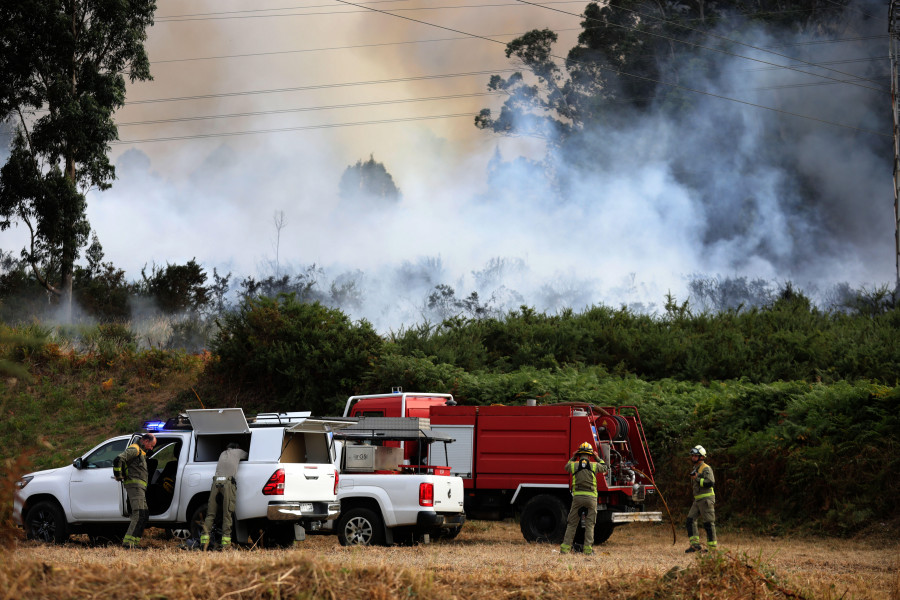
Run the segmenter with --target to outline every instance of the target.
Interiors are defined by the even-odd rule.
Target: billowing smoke
[[[143,264],[196,261],[236,278],[273,276],[276,252],[280,276],[314,272],[319,295],[384,330],[449,315],[508,310],[524,304],[549,312],[601,303],[658,312],[669,292],[682,301],[698,289],[691,281],[747,281],[749,288],[790,282],[822,301],[834,285],[875,286],[894,281],[891,139],[864,130],[891,133],[886,5],[861,1],[843,10],[844,37],[858,41],[826,43],[814,32],[791,33],[770,28],[746,29],[742,41],[876,80],[858,82],[878,91],[780,69],[722,54],[708,71],[682,73],[681,86],[779,109],[780,113],[681,90],[685,104],[674,119],[664,107],[672,92],[661,85],[657,111],[595,133],[576,168],[571,166],[571,148],[562,156],[538,140],[500,137],[475,129],[470,118],[127,146],[117,160],[118,180],[110,191],[90,194],[89,217],[110,260],[136,278]],[[356,80],[509,68],[501,46],[478,41],[455,53],[458,42],[364,51]],[[338,199],[338,185],[345,168],[371,156],[384,164],[403,194],[398,204],[350,211]],[[479,26],[476,16],[452,25],[483,35],[546,27],[577,27],[578,21],[534,8],[527,13],[497,12],[501,20]],[[246,83],[251,68],[228,70],[219,65],[202,83],[220,82],[216,90],[275,88],[275,82]],[[380,15],[382,39],[420,39],[451,36]],[[354,80],[336,69],[350,61],[319,56],[298,82]],[[440,93],[408,84],[388,91],[357,91],[332,103]],[[318,122],[347,122],[391,117],[387,114],[329,113]],[[488,76],[457,79],[458,92],[484,91]],[[462,112],[457,105],[407,109],[405,116]],[[282,117],[265,125],[232,125],[231,131],[305,125]],[[145,83],[142,97],[182,96],[174,82],[165,90]],[[781,65],[788,60],[736,45],[729,50]],[[352,34],[369,43],[366,17],[360,15]],[[796,68],[843,80],[851,77],[797,63]],[[206,109],[221,114],[237,110],[222,98]],[[500,106],[499,98],[475,98],[467,107]],[[277,247],[273,215],[283,210],[284,224]],[[567,34],[553,51],[563,56],[575,42]],[[213,55],[195,42],[183,55]],[[123,140],[154,136],[122,128]],[[261,108],[264,100],[242,100],[241,108]],[[165,65],[155,73],[160,83],[174,66]],[[215,40],[228,39],[222,24]],[[294,105],[316,103],[306,95]],[[438,15],[415,16],[441,22]]]

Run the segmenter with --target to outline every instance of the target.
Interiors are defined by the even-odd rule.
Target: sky
[[[572,173],[575,186],[556,199],[533,162],[549,158],[541,140],[500,136],[474,128],[473,112],[501,106],[501,97],[486,95],[489,76],[519,67],[504,55],[504,43],[529,30],[546,27],[560,32],[555,54],[563,56],[575,43],[585,2],[547,2],[543,8],[509,0],[382,0],[360,4],[392,15],[327,0],[161,0],[147,43],[153,81],[129,84],[126,105],[116,115],[121,140],[111,148],[118,179],[110,190],[88,194],[88,216],[109,260],[135,280],[144,266],[191,261],[237,278],[298,273],[315,263],[323,288],[351,277],[359,282],[364,300],[345,308],[354,318],[367,318],[381,329],[394,329],[428,317],[425,300],[436,284],[452,285],[460,298],[474,291],[497,309],[527,304],[548,312],[597,304],[636,305],[658,311],[668,292],[686,300],[690,278],[761,278],[821,292],[838,283],[873,287],[895,281],[890,98],[886,4],[856,2],[844,14],[846,41],[829,43],[804,32],[787,40],[763,31],[748,32],[746,40],[755,47],[776,46],[783,57],[745,46],[734,51],[749,58],[722,56],[718,73],[689,76],[691,86],[714,95],[696,95],[694,108],[677,123],[646,119],[627,128],[597,132],[596,165]],[[403,195],[394,207],[366,210],[340,202],[337,186],[346,167],[371,156],[386,166]],[[1,249],[22,247],[23,226],[0,233]],[[808,62],[831,64],[841,74],[788,61],[801,55]],[[760,63],[794,64],[831,80]],[[703,174],[702,184],[685,185],[684,173]],[[873,79],[843,83],[852,74]],[[279,238],[275,214],[284,214]]]

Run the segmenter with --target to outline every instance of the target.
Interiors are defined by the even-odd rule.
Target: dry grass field
[[[643,598],[845,598],[900,599],[900,545],[896,540],[866,541],[803,539],[773,539],[725,531],[721,536],[722,553],[718,557],[684,555],[685,539],[681,531],[674,546],[670,526],[636,525],[619,528],[595,556],[559,555],[552,546],[525,543],[516,524],[472,521],[456,540],[409,547],[377,548],[341,547],[334,536],[311,536],[291,550],[242,549],[223,553],[180,550],[178,540],[163,540],[158,530],[151,530],[148,550],[126,551],[113,547],[88,547],[77,538],[63,547],[49,547],[22,541],[0,557],[0,599],[127,598],[363,598],[386,599],[405,598],[477,599],[524,598],[608,599]]]

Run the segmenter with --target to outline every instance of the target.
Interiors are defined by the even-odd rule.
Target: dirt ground
[[[6,564],[23,568],[39,563],[45,568],[73,573],[146,566],[153,571],[192,568],[201,573],[234,567],[251,568],[258,561],[309,559],[316,564],[336,567],[344,573],[400,567],[432,578],[436,583],[465,581],[475,584],[501,578],[508,582],[520,581],[539,586],[539,582],[571,579],[572,574],[585,581],[608,581],[627,586],[629,581],[656,579],[673,570],[696,564],[697,557],[685,554],[686,538],[680,530],[674,546],[671,526],[655,524],[634,524],[617,529],[608,542],[596,548],[596,556],[560,555],[555,546],[525,543],[515,523],[471,521],[456,540],[392,548],[341,547],[334,536],[312,535],[289,550],[243,549],[225,553],[201,552],[180,549],[180,540],[165,540],[159,530],[149,530],[148,550],[128,552],[116,547],[90,547],[79,537],[63,546],[45,546],[21,541]],[[893,600],[900,598],[900,544],[897,540],[775,539],[724,530],[720,535],[720,549],[732,558],[751,565],[779,582],[782,586],[801,594],[824,598],[867,598]]]

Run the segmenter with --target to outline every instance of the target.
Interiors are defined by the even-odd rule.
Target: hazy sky
[[[577,174],[579,183],[562,202],[543,196],[540,181],[518,196],[498,192],[498,175],[489,181],[491,159],[509,163],[504,176],[522,182],[535,174],[519,156],[540,160],[546,152],[539,140],[497,137],[474,128],[472,112],[501,105],[500,97],[458,97],[485,92],[489,73],[516,67],[496,43],[327,0],[178,0],[158,0],[157,20],[147,44],[154,81],[129,86],[126,107],[117,114],[121,143],[112,147],[119,179],[107,193],[90,192],[88,215],[109,259],[136,279],[144,263],[181,263],[191,259],[237,276],[269,274],[275,255],[273,213],[285,213],[278,258],[283,272],[315,263],[332,279],[360,270],[370,294],[381,299],[353,312],[386,327],[418,317],[426,292],[439,281],[455,286],[462,296],[476,290],[513,305],[520,301],[551,310],[565,304],[642,302],[660,304],[669,290],[684,298],[687,276],[754,277],[816,285],[845,281],[860,286],[894,281],[892,173],[889,139],[708,97],[682,123],[643,122],[626,131],[604,132],[596,168]],[[890,97],[883,92],[833,82],[733,57],[723,57],[722,74],[704,83],[711,92],[890,135]],[[530,29],[548,27],[561,33],[554,53],[562,56],[574,45],[581,18],[509,0],[399,0],[367,2],[366,6],[504,42]],[[777,50],[888,84],[886,5],[861,3],[848,11],[846,37],[882,36],[851,42],[812,45],[813,37],[797,37],[804,45]],[[401,202],[389,210],[361,212],[338,203],[338,181],[346,167],[371,155],[386,166],[403,194]],[[675,172],[688,161],[707,163],[709,180],[697,189],[677,184]],[[21,242],[21,227],[4,233],[0,248],[12,249]],[[735,51],[782,65],[787,60],[744,47]],[[547,2],[559,10],[580,14],[586,2]],[[800,157],[802,173],[783,172],[781,157]],[[814,206],[799,204],[800,187],[817,189]],[[287,131],[204,138],[194,136],[263,130]],[[775,44],[758,31],[754,45]],[[782,134],[776,148],[771,142],[773,128]],[[378,124],[334,127],[370,121],[391,121]],[[180,122],[132,123],[202,117]],[[760,87],[800,84],[763,92]],[[135,143],[160,138],[188,139]]]

